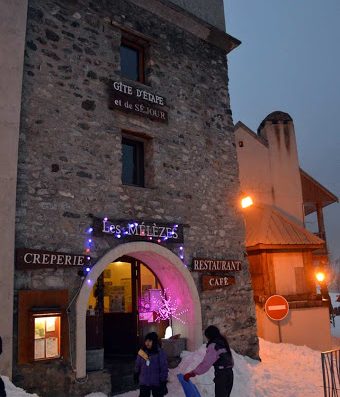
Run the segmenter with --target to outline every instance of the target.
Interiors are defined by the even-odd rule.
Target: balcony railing
[[[321,353],[322,367],[323,375],[324,397],[338,397],[340,394],[340,349],[335,349],[337,350],[333,350]]]

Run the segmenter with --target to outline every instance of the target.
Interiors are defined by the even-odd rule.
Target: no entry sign
[[[289,311],[289,304],[285,298],[279,295],[274,295],[270,297],[266,300],[265,307],[265,311],[268,317],[273,320],[278,321],[282,320],[288,315]]]

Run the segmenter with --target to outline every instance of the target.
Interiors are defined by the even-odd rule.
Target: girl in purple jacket
[[[215,372],[215,376],[214,380],[215,384],[215,397],[229,397],[233,386],[233,369],[234,362],[228,342],[220,333],[219,329],[214,326],[209,326],[205,331],[205,335],[208,340],[206,354],[202,362],[192,371],[184,375],[184,379],[187,381],[192,377],[206,373],[214,365]]]
[[[168,376],[168,367],[166,354],[160,347],[157,333],[151,332],[145,336],[145,340],[143,348],[139,350],[135,367],[135,380],[139,381],[140,387],[140,397],[151,397],[151,391],[153,397],[164,397],[168,392],[166,385]]]

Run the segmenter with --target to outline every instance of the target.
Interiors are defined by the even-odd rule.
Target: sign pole
[[[265,311],[267,315],[271,320],[276,321],[278,325],[279,337],[279,343],[282,343],[282,338],[281,321],[286,318],[289,312],[289,304],[287,300],[282,296],[278,295],[273,295],[269,297],[265,303]]]
[[[279,343],[282,343],[282,339],[281,326],[281,322],[279,319],[278,323],[279,335]]]

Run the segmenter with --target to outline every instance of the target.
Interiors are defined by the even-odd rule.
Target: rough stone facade
[[[242,272],[236,275],[236,284],[224,290],[202,292],[198,275],[193,273],[201,298],[203,325],[215,324],[228,335],[231,346],[237,351],[253,357],[258,357],[255,313],[249,272],[244,253],[244,225],[239,209],[239,186],[237,162],[227,84],[227,60],[223,51],[203,41],[125,0],[105,1],[73,0],[29,0],[23,87],[17,201],[16,246],[62,252],[83,253],[87,227],[92,223],[89,214],[109,216],[113,219],[142,218],[185,224],[185,260],[190,264],[192,257],[236,258],[244,261]],[[164,124],[109,109],[111,80],[120,80],[120,52],[121,30],[108,23],[108,18],[153,38],[146,57],[146,84],[149,89],[166,98],[170,123]],[[121,130],[143,133],[149,137],[147,188],[142,188],[121,185]],[[35,371],[33,366],[15,366],[14,380],[25,388],[34,379],[35,389],[43,396],[65,395],[65,385],[72,377],[71,364],[60,370],[60,364],[47,363]],[[81,282],[76,269],[42,270],[16,271],[15,290],[67,288],[72,299]],[[98,258],[117,243],[114,239],[96,238],[93,256]],[[60,371],[69,375],[52,377],[48,383],[40,381],[48,375]],[[74,344],[74,320],[70,313],[71,351]],[[74,387],[73,396],[86,390]],[[88,390],[96,388],[95,382],[88,382]],[[103,384],[102,375],[98,376],[98,384]]]

